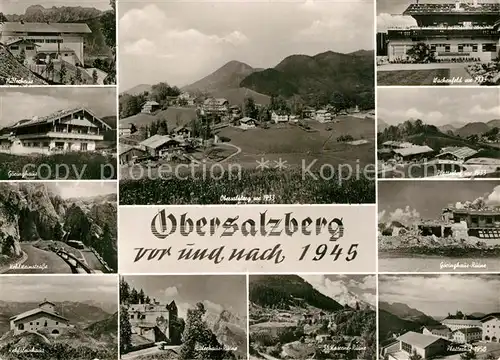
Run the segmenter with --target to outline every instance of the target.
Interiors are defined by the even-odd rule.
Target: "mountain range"
[[[100,307],[84,302],[65,301],[63,302],[55,302],[57,312],[68,319],[71,323],[80,327],[85,328],[97,322],[107,319],[113,314]],[[38,308],[39,302],[14,302],[0,301],[0,334],[4,334],[10,330],[9,318],[27,311]],[[114,306],[114,311],[118,310],[116,304]],[[110,304],[105,306],[110,307],[113,305]]]
[[[247,342],[246,319],[239,316],[229,310],[225,309],[220,312],[210,310],[210,307],[206,307],[207,311],[204,318],[209,328],[215,335],[220,343],[224,344],[227,348],[236,348],[239,355],[246,357],[247,349]]]
[[[419,331],[422,326],[431,325],[438,325],[441,323],[434,318],[416,309],[412,308],[406,304],[400,303],[391,303],[380,301],[379,304],[379,337],[381,342],[387,340],[394,334],[400,334],[409,331]]]
[[[373,51],[360,50],[356,52],[345,54],[329,51],[312,56],[304,55],[291,55],[284,59],[275,67],[266,69],[255,68],[245,63],[237,61],[230,61],[207,76],[189,85],[183,87],[182,90],[197,94],[208,94],[215,97],[229,97],[228,93],[238,97],[231,102],[241,104],[246,96],[251,96],[259,103],[265,103],[269,101],[269,97],[281,95],[286,98],[297,96],[308,102],[313,102],[319,99],[330,99],[333,93],[340,93],[363,108],[373,108],[374,88]],[[125,94],[138,95],[151,89],[151,85],[140,84],[124,92]]]
[[[0,245],[4,256],[17,256],[21,254],[20,241],[52,240],[56,239],[55,229],[57,224],[61,224],[69,238],[82,240],[85,244],[93,246],[97,250],[108,249],[101,254],[106,262],[112,267],[116,267],[117,211],[116,195],[98,197],[99,202],[94,199],[65,199],[54,193],[44,183],[0,183]],[[110,239],[100,239],[106,226],[109,230]],[[13,244],[4,246],[9,236],[13,239]],[[111,243],[102,243],[107,240]]]
[[[310,306],[319,309],[331,312],[340,310],[345,307],[331,298],[321,293],[310,284],[300,277],[296,275],[255,275],[250,278],[249,289],[249,301],[261,307],[285,309],[295,307],[306,307]]]
[[[500,128],[500,119],[494,119],[484,122],[478,122],[462,123],[454,122],[443,125],[437,127],[442,132],[446,134],[451,131],[455,135],[465,138],[472,135],[481,135],[490,130],[496,127]],[[382,132],[390,126],[390,125],[381,118],[377,118],[377,131]],[[412,121],[414,120],[410,119]]]

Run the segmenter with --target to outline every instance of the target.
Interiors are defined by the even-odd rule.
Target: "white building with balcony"
[[[113,129],[85,107],[71,109],[61,110],[44,117],[34,117],[28,120],[22,120],[9,127],[4,128],[0,130],[0,151],[6,153],[17,155],[23,155],[32,153],[47,154],[58,152],[81,151],[95,151],[97,143],[104,140],[104,132]]]
[[[84,36],[92,32],[86,23],[73,23],[27,22],[21,21],[19,22],[5,22],[0,24],[0,42],[7,45],[8,49],[15,55],[19,55],[24,49],[27,60],[31,61],[35,56],[41,60],[55,59],[57,58],[65,61],[71,64],[82,66],[84,65]]]
[[[463,1],[458,0],[447,3],[432,3],[417,0],[409,5],[402,15],[414,18],[415,24],[411,26],[389,28],[387,32],[387,50],[389,61],[402,61],[407,60],[408,52],[415,44],[423,42],[429,46],[436,59],[446,61],[460,60],[488,62],[497,59],[500,46],[500,2],[483,2],[479,0]]]

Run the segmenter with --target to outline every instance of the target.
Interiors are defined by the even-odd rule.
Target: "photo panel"
[[[161,2],[149,3],[128,1],[119,3],[120,111],[119,118],[120,202],[127,205],[140,204],[226,204],[375,203],[374,161],[375,144],[374,99],[374,0],[351,2],[259,2]]]
[[[99,88],[95,87],[10,87],[0,89],[0,180],[109,180],[117,178],[116,88],[112,87]]]
[[[379,292],[378,308],[379,322],[379,351],[381,358],[394,360],[414,358],[425,359],[439,358],[444,359],[497,359],[500,355],[499,337],[500,333],[500,276],[480,274],[470,275],[446,274],[434,275],[380,275],[378,288]],[[481,293],[481,299],[476,299],[474,294]]]
[[[279,275],[249,275],[249,320],[250,342],[250,359],[350,359],[376,359],[376,275]]]
[[[377,89],[377,128],[377,170],[379,179],[407,178],[459,179],[500,178],[500,121],[499,92],[497,88],[428,88],[424,90],[417,88],[386,88]]]
[[[166,359],[247,359],[247,285],[246,274],[235,275],[125,275],[120,277],[120,351],[121,359],[135,359],[139,360]]]
[[[500,37],[499,31],[500,3],[496,0],[377,0],[377,85],[385,86],[500,86],[500,67],[499,63]]]
[[[118,266],[117,241],[117,182],[0,182],[0,232],[1,237],[0,274],[87,274],[116,273]]]
[[[65,359],[84,360],[93,359],[114,360],[118,358],[118,275],[84,276],[64,276],[60,275],[34,276],[2,276],[0,278],[0,314],[1,320],[0,357],[5,360],[29,359],[34,360]]]
[[[500,272],[500,181],[484,180],[471,182],[466,180],[442,181],[399,181],[379,181],[378,186],[379,203],[378,226],[378,264],[380,272]]]
[[[22,1],[4,1],[0,9],[0,85],[17,86],[70,85],[82,86],[97,85],[116,85],[116,27],[115,0],[97,0],[85,3],[74,0],[24,0]]]

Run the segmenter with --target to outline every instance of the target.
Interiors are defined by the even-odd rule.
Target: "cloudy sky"
[[[43,117],[61,109],[72,108],[82,106],[86,107],[95,113],[99,117],[116,115],[116,89],[107,87],[103,88],[59,87],[55,87],[32,88],[27,87],[23,88],[5,88],[0,90],[0,127],[10,125],[22,119],[29,119],[35,116]]]
[[[500,206],[500,188],[498,181],[483,180],[479,181],[461,180],[456,180],[452,181],[379,181],[378,187],[379,205],[379,222],[399,221],[405,224],[410,223],[414,220],[423,219],[440,219],[442,208],[451,204],[456,205],[457,202],[473,201],[480,197],[484,198],[488,204]]]
[[[118,298],[118,281],[115,275],[96,276],[80,275],[64,276],[44,275],[43,277],[35,276],[4,276],[0,277],[0,287],[2,290],[0,297],[0,301],[17,302],[23,302],[42,301],[45,299],[55,302],[70,301],[96,301],[108,304],[117,304]]]
[[[56,182],[48,183],[52,190],[58,194],[63,198],[69,198],[90,197],[109,194],[117,192],[117,186],[116,182],[110,181],[69,181],[67,182]]]
[[[243,275],[209,275],[173,276],[124,276],[124,279],[128,282],[130,286],[138,290],[143,289],[146,295],[153,299],[162,303],[169,303],[174,299],[179,309],[179,316],[185,318],[188,309],[195,305],[198,302],[203,302],[207,308],[214,312],[220,313],[224,310],[228,310],[242,317],[246,317],[247,311],[247,294],[246,277]]]
[[[407,9],[408,5],[416,2],[416,0],[377,0],[377,31],[382,32],[386,32],[387,28],[393,26],[407,26],[416,25],[415,20],[409,16],[402,16],[401,14]],[[446,3],[454,3],[454,0],[422,0],[421,3],[435,3],[439,4]],[[495,3],[499,0],[480,0],[481,3]],[[465,3],[472,3],[472,0],[460,0]]]
[[[313,286],[317,290],[323,294],[334,299],[338,299],[343,297],[347,291],[352,293],[364,301],[376,307],[376,277],[372,275],[304,275],[301,277]]]
[[[500,275],[441,275],[415,276],[411,275],[399,276],[380,275],[379,280],[379,293],[380,301],[391,303],[402,303],[421,311],[430,316],[445,316],[449,313],[454,313],[458,310],[468,314],[476,312],[485,313],[500,312]]]
[[[121,92],[139,84],[152,84],[162,81],[179,86],[187,85],[209,74],[231,60],[238,60],[258,68],[273,67],[286,57],[295,54],[313,55],[327,51],[347,53],[362,49],[373,50],[374,0],[293,0],[289,1],[277,0],[266,1],[258,0],[193,1],[175,0],[166,2],[142,2],[120,1],[119,6],[119,63]]]
[[[72,6],[93,7],[100,10],[104,11],[110,9],[109,0],[61,0],[57,1],[33,0],[3,0],[0,4],[0,12],[8,14],[24,14],[26,9],[30,6],[35,5],[43,5],[46,9],[54,6],[58,7],[65,6]]]
[[[377,116],[385,122],[391,125],[399,124],[411,118],[420,119],[425,123],[440,126],[448,124],[464,124],[472,122],[486,122],[493,119],[500,119],[499,90],[494,88],[453,88],[445,87],[425,88],[425,91],[419,88],[386,88],[378,88],[377,99]]]

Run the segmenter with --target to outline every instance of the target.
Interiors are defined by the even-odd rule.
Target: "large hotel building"
[[[405,60],[407,52],[413,45],[423,42],[430,46],[431,50],[435,52],[436,58],[443,60],[457,58],[485,62],[497,59],[500,46],[500,3],[482,3],[478,0],[464,1],[457,0],[453,3],[444,4],[428,3],[422,3],[418,1],[409,5],[402,15],[414,17],[416,25],[407,27],[389,28],[387,35],[387,50],[389,61]]]

